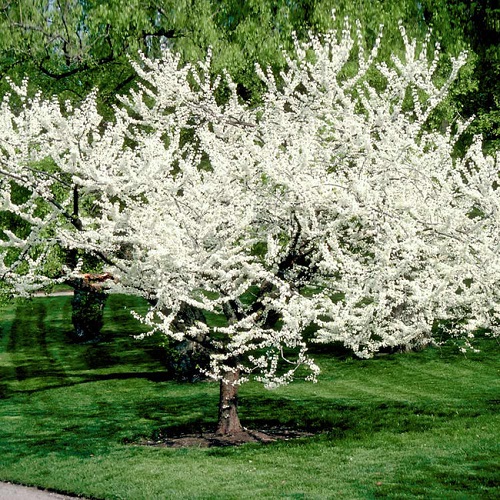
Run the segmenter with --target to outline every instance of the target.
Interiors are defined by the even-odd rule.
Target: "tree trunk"
[[[239,378],[239,371],[237,370],[233,372],[228,372],[224,375],[224,379],[220,383],[219,417],[217,432],[220,435],[231,435],[243,431],[243,428],[240,422],[238,414],[238,386],[236,383]]]
[[[80,276],[69,279],[66,283],[74,288],[74,295],[72,301],[72,320],[74,327],[74,336],[79,341],[95,341],[99,339],[100,332],[103,326],[103,310],[107,299],[107,295],[103,289],[103,283],[113,277],[108,273],[98,274],[87,273]]]
[[[72,321],[74,328],[74,332],[75,338],[79,341],[94,341],[99,339],[100,333],[103,326],[103,312],[107,296],[103,291],[86,287],[74,288],[74,295],[71,302],[72,306]]]

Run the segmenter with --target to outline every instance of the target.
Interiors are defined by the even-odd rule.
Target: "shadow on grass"
[[[273,398],[252,396],[240,398],[240,409],[242,425],[248,429],[265,432],[280,429],[284,429],[315,434],[317,439],[334,442],[346,439],[362,440],[368,437],[373,438],[378,433],[404,434],[409,433],[424,433],[449,425],[451,420],[471,419],[489,414],[496,415],[497,407],[486,400],[481,409],[465,407],[461,408],[453,407],[447,408],[434,404],[421,404],[398,402],[361,401],[357,404],[347,404],[343,401],[324,398],[313,398],[297,401],[279,397]],[[167,437],[177,437],[187,434],[210,432],[215,430],[215,416],[216,400],[176,397],[174,406],[169,408],[169,412],[173,411],[178,416],[200,415],[180,423],[173,423],[157,428],[149,435],[134,436],[125,442],[133,442],[143,438],[157,441]],[[197,405],[196,402],[206,405],[208,401],[214,410],[208,412],[206,406]],[[142,411],[146,413],[151,406],[146,402],[142,407]]]
[[[23,394],[33,394],[56,389],[65,388],[104,381],[121,380],[130,380],[145,379],[152,382],[164,382],[171,381],[171,376],[165,372],[122,372],[103,374],[71,373],[71,378],[80,380],[73,380],[66,378],[60,383],[50,383],[50,378],[64,378],[60,375],[66,375],[66,372],[48,371],[43,372],[30,372],[30,378],[37,379],[46,379],[46,384],[35,389],[11,389],[7,383],[17,379],[13,378],[6,378],[0,385],[0,397],[6,398],[15,393]],[[2,394],[2,387],[3,389],[3,397]]]
[[[0,365],[0,398],[5,399],[16,393],[35,393],[60,388],[108,380],[145,379],[154,382],[163,382],[168,380],[167,370],[161,362],[165,357],[165,351],[151,340],[143,342],[134,339],[130,332],[134,332],[135,320],[128,314],[123,317],[124,331],[108,331],[99,343],[83,344],[76,342],[67,329],[70,308],[67,298],[50,299],[50,303],[45,300],[19,301],[15,306],[15,315],[13,319],[0,324],[0,339],[4,339],[5,351],[8,362]]]
[[[464,408],[461,412],[454,409],[445,409],[434,406],[417,405],[410,403],[399,402],[381,403],[375,401],[356,404],[347,404],[343,402],[320,398],[295,402],[285,400],[271,401],[259,398],[254,398],[249,403],[252,409],[257,409],[252,417],[244,420],[246,426],[253,428],[262,428],[280,426],[299,429],[315,433],[328,433],[331,437],[340,438],[360,438],[383,431],[389,431],[393,433],[424,432],[439,426],[453,418],[474,417],[479,416],[477,408],[473,409]],[[279,418],[272,410],[279,406]],[[495,409],[491,408],[492,414]]]

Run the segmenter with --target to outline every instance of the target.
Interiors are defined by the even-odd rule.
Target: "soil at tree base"
[[[273,428],[262,430],[253,430],[245,429],[241,432],[224,435],[217,434],[213,432],[188,433],[171,436],[160,434],[154,439],[138,441],[135,445],[177,448],[194,447],[202,448],[217,447],[237,446],[248,443],[260,443],[265,444],[277,441],[288,440],[304,437],[310,437],[314,435],[310,432],[280,428]]]

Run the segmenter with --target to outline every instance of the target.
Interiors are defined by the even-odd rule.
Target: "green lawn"
[[[355,499],[386,498],[469,499],[500,498],[500,422],[499,349],[496,340],[482,340],[480,353],[464,356],[449,349],[429,349],[421,353],[387,355],[368,361],[336,358],[324,350],[316,356],[323,372],[317,385],[301,381],[270,393],[254,383],[241,388],[241,415],[243,424],[253,429],[273,424],[317,431],[314,437],[265,445],[248,444],[237,448],[201,449],[171,449],[136,446],[132,443],[161,431],[215,426],[219,388],[213,383],[181,384],[166,380],[163,364],[164,352],[155,346],[154,339],[134,340],[131,336],[142,328],[128,314],[129,307],[142,307],[136,299],[114,296],[108,300],[103,341],[98,344],[76,345],[68,336],[71,309],[69,297],[36,298],[0,310],[0,479],[101,499],[155,499],[336,498]]]

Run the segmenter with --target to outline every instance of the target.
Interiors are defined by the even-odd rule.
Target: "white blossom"
[[[287,68],[278,75],[257,66],[255,70],[265,86],[261,106],[251,106],[241,100],[229,75],[211,78],[209,56],[197,65],[180,65],[180,57],[167,50],[156,62],[143,57],[135,68],[143,83],[122,98],[113,123],[104,123],[97,110],[95,93],[76,109],[39,98],[27,99],[26,84],[12,90],[22,97],[22,105],[15,110],[6,95],[0,109],[0,209],[14,215],[19,225],[0,232],[0,277],[13,283],[21,294],[47,283],[46,258],[55,248],[78,249],[99,257],[114,279],[109,289],[146,297],[152,306],[142,321],[172,338],[202,343],[211,353],[210,375],[217,379],[236,369],[242,373],[239,383],[254,377],[270,387],[288,383],[304,365],[313,381],[319,370],[307,352],[306,328],[314,326],[316,342],[342,342],[361,357],[368,357],[381,348],[427,345],[437,321],[468,340],[479,327],[498,335],[500,261],[499,159],[484,155],[478,137],[463,158],[454,159],[455,136],[450,127],[444,132],[429,130],[428,117],[444,99],[466,56],[455,58],[450,76],[441,86],[434,82],[440,47],[429,51],[429,38],[419,45],[402,31],[406,56],[376,64],[380,36],[369,54],[358,49],[358,74],[347,79],[342,72],[358,44],[347,24],[340,37],[333,32],[296,42],[294,52],[286,55]],[[180,326],[180,315],[186,306],[225,317],[223,326],[208,326],[202,319]],[[386,86],[374,88],[365,77],[369,69],[380,73]],[[74,192],[87,203],[74,214]],[[25,187],[24,195],[15,195],[13,185]],[[218,92],[223,90],[230,97],[221,101]],[[468,125],[456,123],[460,132]]]

